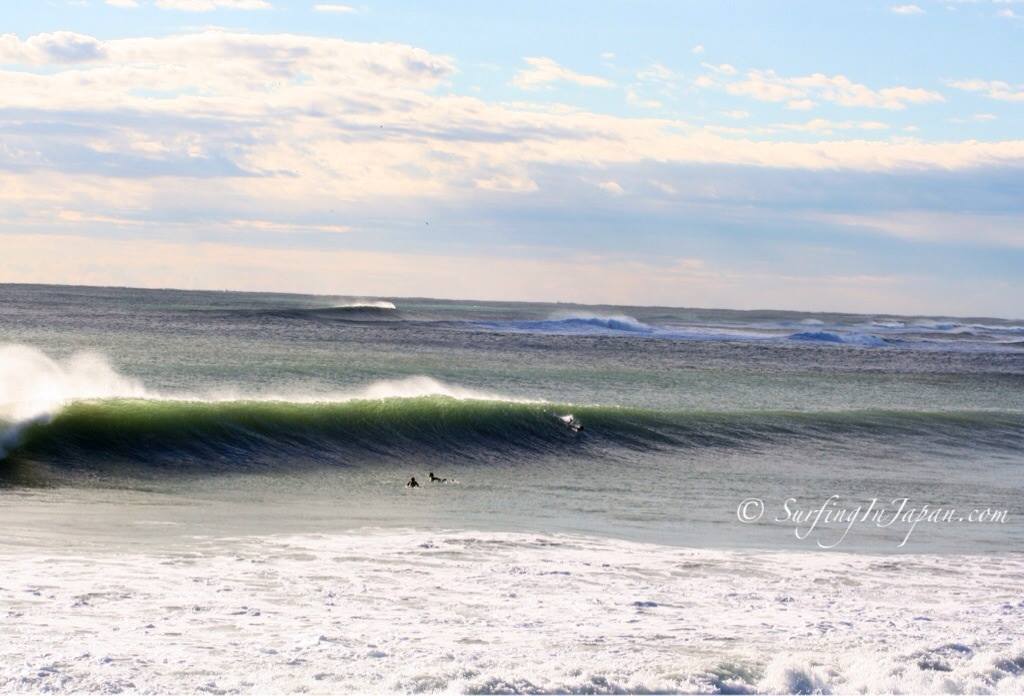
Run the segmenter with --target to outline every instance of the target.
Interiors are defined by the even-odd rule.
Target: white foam
[[[861,556],[848,554],[703,551],[560,535],[378,530],[332,535],[196,540],[183,549],[142,552],[1,548],[5,572],[0,585],[0,691],[193,692],[198,690],[256,692],[550,692],[1015,693],[1024,688],[1024,649],[1018,632],[1024,613],[1018,590],[1023,557]]]
[[[90,352],[77,353],[65,360],[54,360],[36,348],[24,345],[9,344],[0,346],[0,419],[17,422],[47,414],[72,401],[91,399],[118,398],[145,398],[147,392],[140,381],[119,374],[102,355]]]
[[[149,395],[140,381],[120,375],[102,355],[92,352],[79,352],[64,360],[57,360],[30,346],[15,344],[0,345],[0,459],[18,440],[22,429],[26,424],[47,418],[68,403],[81,400],[117,398],[145,398]]]

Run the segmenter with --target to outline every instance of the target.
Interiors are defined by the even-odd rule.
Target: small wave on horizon
[[[341,302],[330,307],[329,309],[368,309],[391,310],[396,310],[397,308],[393,302],[384,300],[366,300],[360,299],[347,302]]]

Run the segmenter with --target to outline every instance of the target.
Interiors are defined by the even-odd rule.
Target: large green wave
[[[351,464],[430,453],[490,461],[551,453],[606,455],[618,452],[703,448],[762,447],[780,443],[872,439],[895,443],[928,442],[935,446],[996,448],[1024,452],[1024,414],[1008,412],[847,411],[841,412],[751,411],[740,412],[690,411],[664,412],[644,409],[457,399],[439,396],[320,403],[265,401],[214,402],[128,399],[76,402],[47,419],[22,426],[7,447],[6,462],[42,462],[53,467],[101,468],[115,462],[144,466],[196,467],[208,470],[234,470],[274,461]],[[573,432],[558,418],[571,412],[584,426],[583,432]]]

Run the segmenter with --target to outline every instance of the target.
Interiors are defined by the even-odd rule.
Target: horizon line
[[[889,312],[848,312],[825,310],[768,308],[741,309],[726,307],[704,307],[654,304],[650,305],[603,303],[586,303],[556,300],[535,300],[491,299],[459,297],[382,295],[354,293],[309,293],[275,290],[244,290],[228,288],[182,288],[166,286],[156,287],[120,285],[26,282],[10,282],[0,280],[0,287],[9,286],[72,288],[88,288],[118,290],[134,290],[155,292],[168,291],[199,293],[220,293],[288,295],[310,297],[340,297],[356,299],[395,300],[425,300],[451,302],[479,302],[500,304],[555,305],[585,307],[606,307],[648,309],[659,309],[748,313],[768,312],[775,313],[822,314],[856,317],[862,316],[943,319],[984,320],[992,319],[1009,322],[1024,322],[1024,317],[1014,317],[987,315],[922,314],[904,314]]]

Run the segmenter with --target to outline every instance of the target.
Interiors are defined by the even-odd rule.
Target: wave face
[[[422,396],[409,398],[358,399],[342,402],[223,401],[219,402],[126,399],[74,402],[50,418],[25,425],[6,457],[12,461],[44,463],[61,468],[100,470],[108,466],[128,464],[142,472],[164,469],[212,473],[297,465],[360,465],[387,459],[405,460],[437,454],[468,461],[524,462],[532,455],[597,455],[671,449],[756,447],[803,441],[834,442],[844,439],[949,443],[966,437],[973,446],[1019,451],[1024,445],[1024,414],[973,412],[950,413],[874,411],[827,413],[765,412],[661,412],[638,409],[463,399],[446,396]],[[586,427],[577,434],[558,419],[570,411]]]

